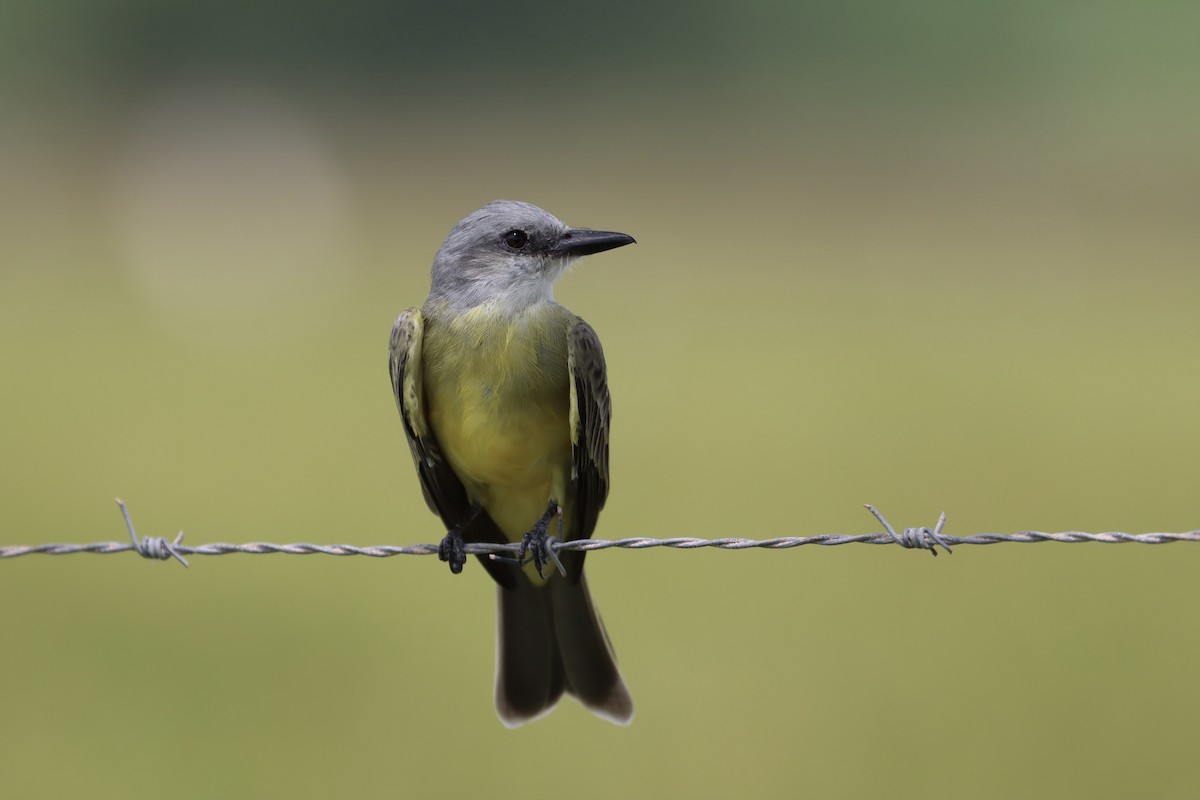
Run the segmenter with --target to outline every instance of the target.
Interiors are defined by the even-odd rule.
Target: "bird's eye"
[[[514,249],[522,249],[528,244],[529,238],[528,234],[524,231],[519,229],[515,229],[504,234],[504,240],[507,245]]]

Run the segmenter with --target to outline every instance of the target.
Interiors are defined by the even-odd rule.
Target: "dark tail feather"
[[[555,706],[563,691],[562,669],[554,640],[550,610],[545,593],[518,574],[513,588],[498,587],[498,621],[495,702],[498,715],[507,727],[515,727],[537,718]]]
[[[595,714],[620,725],[627,725],[633,717],[632,701],[619,672],[602,623],[594,608],[583,576],[577,584],[555,576],[543,587],[537,587],[522,578],[512,589],[498,588],[499,625],[495,700],[498,714],[506,726],[514,727],[537,718],[553,708],[565,689]]]
[[[565,689],[593,713],[619,725],[629,725],[633,716],[632,700],[617,667],[614,655],[602,622],[593,605],[584,575],[580,574],[578,584],[562,578],[551,580],[545,590],[550,593],[554,631],[557,641],[558,653],[565,675]]]

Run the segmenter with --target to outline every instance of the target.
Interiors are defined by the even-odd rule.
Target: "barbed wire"
[[[553,554],[568,551],[588,552],[615,548],[639,550],[663,547],[679,549],[714,548],[724,550],[762,549],[779,550],[809,545],[832,546],[851,544],[896,545],[910,549],[925,549],[936,555],[939,545],[949,554],[952,546],[1047,542],[1076,543],[1080,542],[1162,544],[1184,541],[1200,542],[1200,532],[1130,534],[1121,532],[1088,533],[1079,531],[1051,533],[1028,531],[1009,534],[983,533],[966,536],[954,536],[943,533],[947,515],[942,513],[934,527],[910,527],[899,533],[875,507],[869,504],[864,507],[883,525],[884,531],[857,535],[838,534],[760,539],[734,537],[716,538],[675,537],[671,538],[634,537],[614,540],[591,539],[560,541],[551,538],[547,545],[550,560],[557,561]],[[172,540],[156,536],[138,537],[125,503],[118,498],[118,504],[130,536],[130,542],[107,541],[84,544],[56,543],[52,544],[0,546],[0,560],[29,555],[111,554],[132,551],[145,558],[163,560],[174,558],[186,567],[190,555],[224,555],[232,553],[388,557],[403,555],[433,555],[439,552],[438,544],[358,546],[343,544],[320,545],[308,543],[277,544],[264,542],[253,542],[241,544],[217,543],[190,546],[182,544],[183,531]],[[520,557],[521,544],[466,543],[465,552],[470,555],[487,555],[508,560]]]

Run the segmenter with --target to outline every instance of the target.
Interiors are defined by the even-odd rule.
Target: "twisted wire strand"
[[[853,535],[839,534],[761,539],[734,537],[712,538],[680,537],[666,538],[632,537],[614,540],[592,539],[548,542],[551,552],[575,551],[588,552],[615,548],[639,550],[663,547],[678,549],[713,548],[723,550],[763,549],[778,550],[810,545],[833,546],[850,544],[899,545],[905,548],[927,550],[936,555],[936,546],[951,552],[951,546],[1053,542],[1068,543],[1095,542],[1109,544],[1166,544],[1183,541],[1200,542],[1200,530],[1177,533],[1162,532],[1135,534],[1120,532],[1089,533],[1075,530],[1053,533],[1029,531],[1008,534],[988,533],[960,536],[944,535],[945,513],[934,527],[906,528],[899,534],[879,511],[869,504],[867,508],[884,526],[884,532]],[[174,558],[187,567],[185,556],[196,555],[214,556],[234,553],[387,557],[403,555],[432,555],[438,553],[438,544],[359,546],[344,544],[321,545],[308,543],[277,544],[265,542],[204,544],[192,546],[182,544],[182,531],[172,541],[161,537],[138,537],[125,504],[117,500],[130,534],[130,542],[107,541],[84,544],[0,545],[0,559],[31,555],[110,554],[133,551],[146,558],[164,560]],[[519,555],[520,544],[467,543],[465,547],[466,554],[513,558]]]

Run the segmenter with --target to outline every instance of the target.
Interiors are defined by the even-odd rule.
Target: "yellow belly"
[[[570,321],[570,313],[555,304],[531,316],[507,318],[476,310],[447,324],[429,324],[424,339],[425,387],[429,422],[452,469],[465,486],[470,497],[482,505],[510,541],[518,541],[539,520],[552,498],[566,508],[570,502],[571,453],[566,345],[566,327]]]
[[[483,506],[511,541],[519,541],[543,513],[552,498],[564,504],[567,479],[570,473],[570,455],[569,428],[566,414],[524,414],[498,413],[493,403],[463,403],[462,414],[431,414],[431,423],[452,468],[466,487],[469,495]]]

